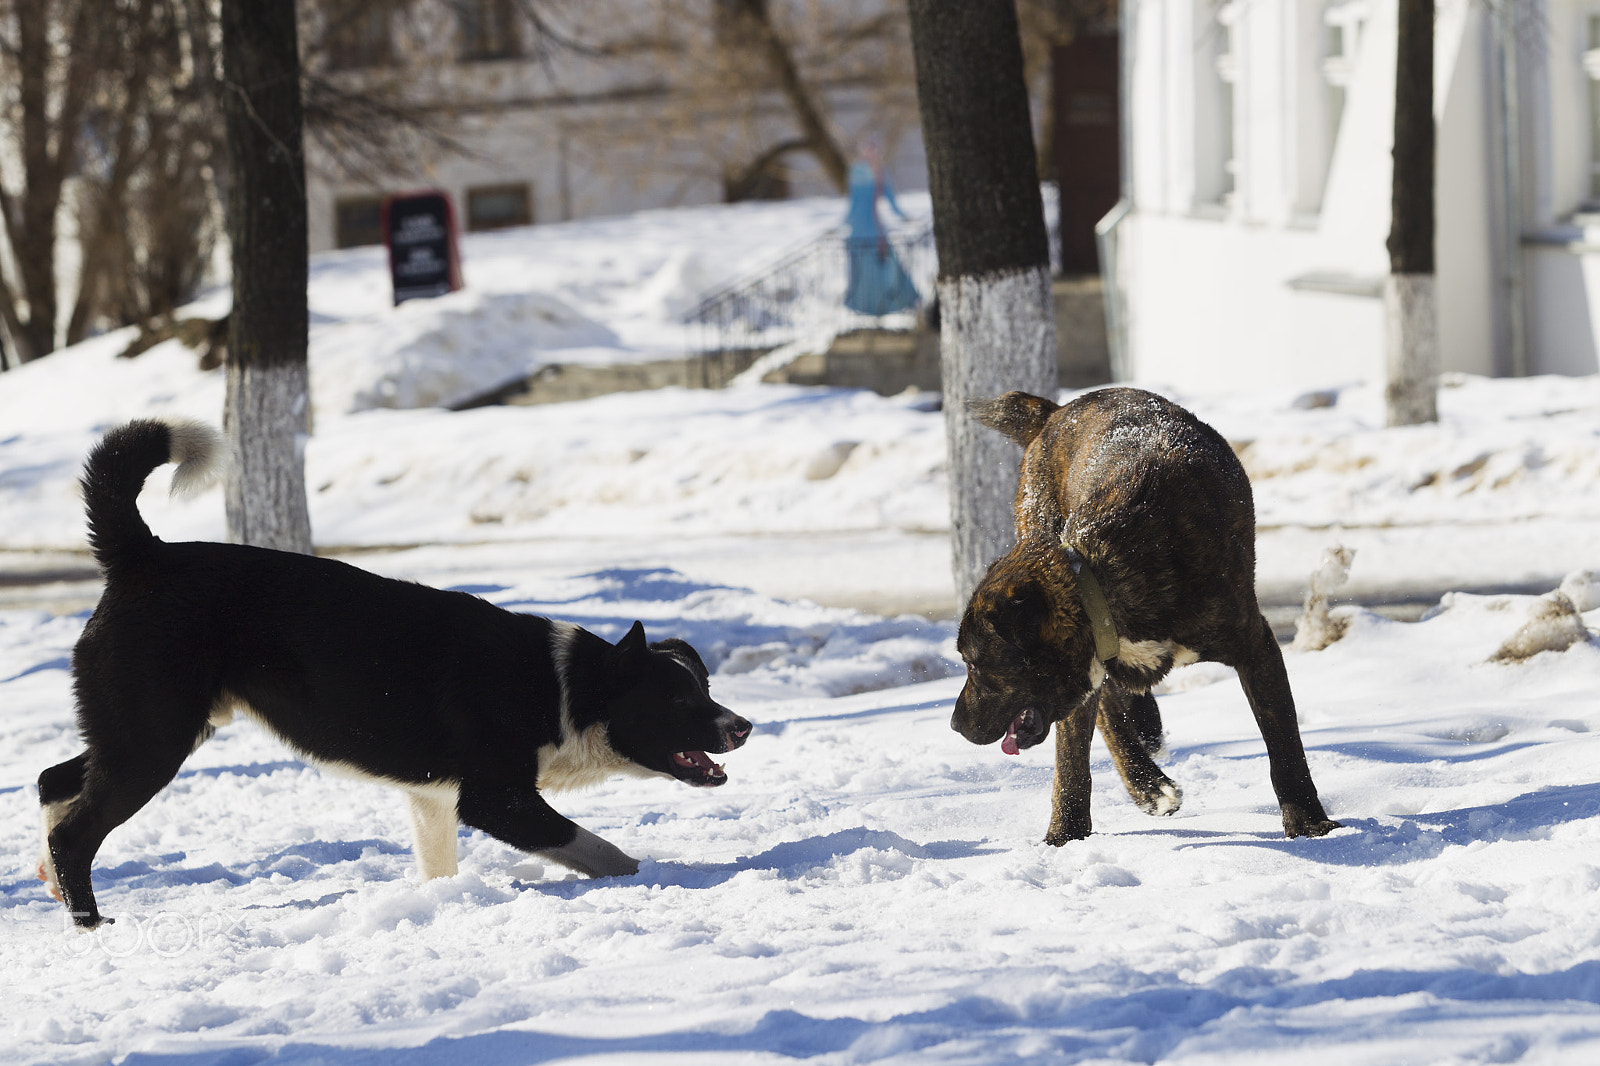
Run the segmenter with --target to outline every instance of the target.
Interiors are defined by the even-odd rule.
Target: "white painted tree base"
[[[1437,398],[1439,365],[1436,277],[1431,274],[1389,274],[1385,280],[1384,295],[1387,336],[1386,410],[1388,426],[1412,425],[1438,421]]]
[[[232,542],[310,554],[312,545],[304,478],[304,451],[308,405],[308,369],[303,363],[264,367],[241,367],[230,360],[227,365],[227,385],[223,421],[230,451],[225,497],[228,537]]]
[[[1017,389],[1054,399],[1058,380],[1054,315],[1048,266],[982,275],[940,279],[941,369],[951,504],[953,567],[959,606],[964,607],[990,563],[1015,543],[1012,509],[1021,454],[1015,443],[975,420],[965,404]]]

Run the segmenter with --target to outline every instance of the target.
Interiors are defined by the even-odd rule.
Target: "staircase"
[[[721,387],[767,352],[802,341],[811,347],[826,348],[834,337],[861,329],[911,330],[916,322],[915,310],[879,316],[861,315],[844,306],[849,270],[845,227],[836,227],[800,246],[768,265],[709,294],[683,320],[693,328],[703,376],[702,387]],[[925,308],[932,299],[937,268],[931,221],[923,220],[890,231],[886,241],[908,274]]]

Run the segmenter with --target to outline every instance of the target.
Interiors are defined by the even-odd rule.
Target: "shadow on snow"
[[[774,871],[788,879],[796,879],[839,858],[864,851],[894,852],[913,859],[952,860],[993,853],[1000,849],[986,847],[975,841],[943,841],[920,845],[888,831],[854,827],[825,835],[781,843],[755,855],[724,863],[685,863],[645,860],[640,873],[626,880],[606,879],[531,883],[514,882],[519,889],[570,899],[590,892],[632,883],[704,889],[720,886],[741,873],[755,870]]]
[[[1434,858],[1448,846],[1462,846],[1481,841],[1532,840],[1546,838],[1557,826],[1600,816],[1600,783],[1549,787],[1522,794],[1506,802],[1404,817],[1397,826],[1365,818],[1340,818],[1347,831],[1316,840],[1303,839],[1219,840],[1178,845],[1180,849],[1203,847],[1254,847],[1275,850],[1333,865],[1370,866],[1406,863]]]
[[[18,680],[36,673],[55,670],[64,671],[71,671],[71,660],[67,656],[32,665],[11,677],[0,678],[0,684]]]
[[[1600,962],[1589,961],[1555,973],[1501,975],[1462,968],[1440,971],[1378,970],[1297,987],[1283,973],[1256,968],[1228,971],[1201,986],[1171,975],[1115,974],[1139,986],[1081,998],[1069,992],[1035,998],[1024,1008],[983,996],[963,996],[941,1006],[876,1021],[848,1016],[816,1017],[792,1010],[771,1010],[742,1032],[697,1028],[629,1036],[579,1036],[530,1030],[499,1030],[464,1036],[445,1036],[414,1047],[354,1048],[308,1043],[287,1043],[275,1051],[259,1046],[218,1046],[174,1053],[133,1053],[123,1060],[125,1066],[242,1066],[259,1063],[319,1062],[355,1066],[444,1066],[448,1064],[533,1064],[584,1057],[671,1054],[770,1054],[799,1060],[853,1050],[852,1062],[922,1053],[959,1041],[950,1051],[959,1061],[974,1061],[975,1045],[986,1050],[979,1061],[1015,1061],[1025,1046],[1028,1057],[1068,1063],[1089,1060],[1157,1062],[1193,1038],[1214,1049],[1303,1048],[1349,1044],[1353,1022],[1359,1035],[1413,1036],[1418,1027],[1483,1019],[1485,1004],[1502,1004],[1496,1015],[1535,1027],[1550,1003],[1566,1003],[1577,1020],[1592,1023],[1600,1005]],[[1275,1013],[1325,1005],[1336,1004],[1320,1029],[1302,1013],[1288,1026]]]

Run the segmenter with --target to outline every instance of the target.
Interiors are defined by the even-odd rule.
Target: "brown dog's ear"
[[[1059,588],[1052,588],[1041,582],[1029,580],[1014,585],[992,601],[987,610],[987,620],[994,633],[1010,645],[1026,650],[1043,648],[1063,652],[1073,649],[1085,639],[1086,630],[1061,601]]]
[[[978,421],[998,431],[1024,448],[1039,436],[1050,416],[1058,409],[1058,405],[1047,399],[1019,391],[1013,391],[989,400],[969,401],[967,407]]]
[[[1040,620],[1040,635],[1043,642],[1050,647],[1066,651],[1082,637],[1083,627],[1074,623],[1072,616],[1062,608],[1061,604],[1052,598],[1049,607]]]
[[[1049,595],[1042,585],[1029,581],[1007,590],[988,610],[990,624],[997,636],[1012,646],[1025,650],[1037,647],[1041,640],[1048,640],[1054,614]]]

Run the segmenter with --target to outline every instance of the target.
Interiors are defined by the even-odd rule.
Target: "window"
[[[1368,13],[1366,0],[1332,4],[1324,14],[1325,32],[1325,48],[1322,63],[1322,74],[1326,86],[1325,108],[1327,119],[1327,149],[1330,160],[1344,110],[1348,89],[1353,77],[1362,24]]]
[[[531,198],[529,184],[520,183],[477,187],[467,189],[467,230],[474,232],[532,224]]]
[[[1349,88],[1353,82],[1362,29],[1369,14],[1368,0],[1312,0],[1306,7],[1309,53],[1306,58],[1306,76],[1300,81],[1306,97],[1301,105],[1299,125],[1301,173],[1298,186],[1297,209],[1310,215],[1320,211],[1346,105]]]
[[[482,61],[513,58],[521,56],[521,42],[516,19],[516,0],[456,0],[455,6],[461,47],[460,56],[463,61]]]
[[[791,192],[790,180],[780,158],[757,170],[723,174],[723,201],[727,203],[764,200],[768,201],[789,199]]]
[[[1236,189],[1235,112],[1239,73],[1235,48],[1235,24],[1240,14],[1238,0],[1199,0],[1196,6],[1198,33],[1195,56],[1195,203],[1230,205]]]
[[[1600,14],[1589,14],[1586,25],[1586,49],[1581,60],[1588,79],[1590,145],[1589,154],[1589,180],[1587,184],[1587,195],[1591,204],[1600,203]]]
[[[1236,42],[1236,25],[1241,14],[1239,0],[1231,0],[1218,9],[1220,51],[1215,60],[1217,74],[1222,86],[1223,109],[1219,120],[1223,177],[1222,202],[1230,205],[1238,191],[1238,165],[1235,135],[1239,89],[1239,69]]]
[[[323,42],[330,70],[350,70],[381,66],[391,63],[393,57],[391,31],[393,0],[337,0],[327,5]]]
[[[337,248],[344,248],[382,243],[381,216],[382,196],[364,196],[338,200],[335,207],[335,242]]]
[[[712,11],[713,37],[720,46],[742,47],[751,45],[757,29],[769,19],[767,0],[714,0]]]

